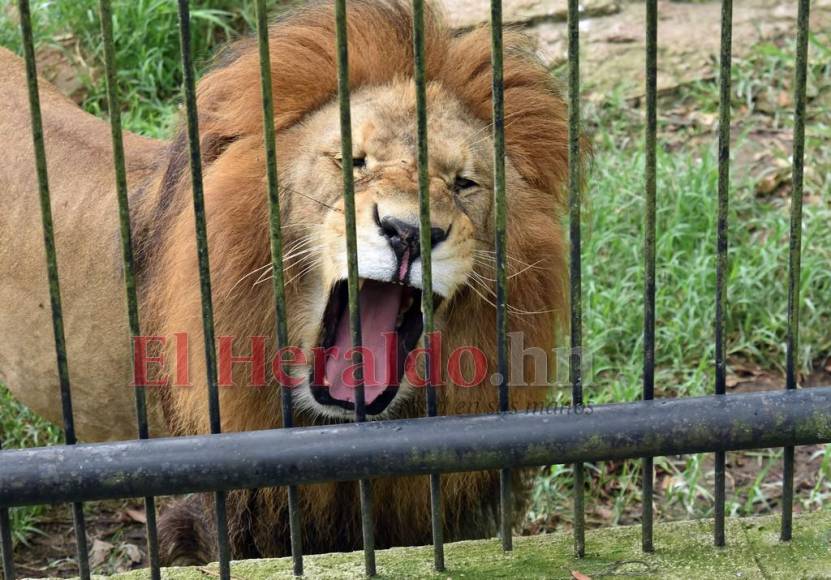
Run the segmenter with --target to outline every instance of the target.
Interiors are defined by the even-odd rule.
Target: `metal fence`
[[[809,0],[799,0],[796,64],[793,171],[788,289],[787,377],[785,391],[725,396],[726,372],[725,339],[731,72],[732,0],[722,0],[720,88],[715,394],[707,397],[654,400],[656,256],[657,0],[647,0],[646,55],[646,175],[643,402],[594,407],[591,414],[555,415],[509,412],[507,337],[506,203],[501,1],[491,1],[495,228],[499,389],[499,413],[493,415],[438,417],[435,385],[427,385],[427,418],[366,424],[363,384],[357,386],[354,424],[293,429],[291,389],[282,384],[283,430],[221,434],[212,302],[194,74],[191,57],[188,0],[178,0],[181,50],[202,303],[212,435],[149,440],[144,390],[135,388],[139,441],[76,446],[40,108],[29,0],[19,0],[64,425],[66,446],[0,452],[0,532],[5,578],[15,578],[8,507],[62,501],[72,501],[80,577],[90,576],[82,501],[110,498],[144,497],[151,577],[160,578],[154,496],[203,491],[214,492],[221,578],[231,577],[224,492],[232,489],[288,485],[291,545],[295,575],[303,570],[297,485],[334,480],[359,480],[366,574],[376,574],[370,477],[429,474],[435,570],[444,570],[440,486],[441,472],[501,469],[501,539],[504,550],[511,550],[511,468],[574,462],[574,539],[576,556],[584,555],[583,461],[643,458],[643,551],[653,551],[653,456],[714,451],[716,455],[714,544],[724,545],[725,451],[776,446],[785,446],[781,540],[790,540],[792,523],[794,446],[831,441],[831,387],[797,391],[797,356]],[[570,380],[574,405],[583,405],[580,349],[582,344],[579,11],[578,0],[568,0],[569,178],[571,333]],[[269,42],[264,0],[257,0],[257,16],[269,206],[277,346],[287,346],[287,336]],[[346,230],[347,234],[349,313],[353,346],[361,345],[353,180],[345,0],[335,0]],[[113,41],[111,1],[99,0],[105,58],[130,334],[140,335]],[[414,75],[417,101],[422,288],[432,289],[430,224],[423,0],[413,0]],[[434,329],[432,293],[422,292],[425,340]],[[304,450],[315,446],[314,458]]]

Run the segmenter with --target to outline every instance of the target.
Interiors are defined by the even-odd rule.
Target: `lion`
[[[353,0],[347,4],[360,309],[364,347],[382,363],[365,388],[367,419],[413,418],[425,415],[425,394],[390,356],[414,352],[422,338],[416,102],[413,74],[412,12],[404,0]],[[473,386],[446,381],[437,389],[441,415],[496,412],[496,345],[492,113],[489,29],[454,32],[434,9],[427,9],[425,28],[433,289],[443,361],[457,349],[474,346],[484,354],[488,372]],[[333,3],[316,2],[282,19],[270,28],[270,53],[275,110],[289,342],[312,360],[314,350],[350,347],[345,282],[347,270]],[[129,348],[117,231],[117,212],[108,128],[41,83],[77,433],[86,441],[134,437]],[[268,361],[276,354],[266,171],[257,44],[249,38],[230,45],[198,85],[199,121],[216,336],[231,337],[234,357],[251,356],[255,337],[265,337]],[[565,318],[567,264],[562,222],[568,165],[567,105],[551,73],[534,57],[532,43],[515,31],[506,31],[504,38],[509,330],[522,336],[524,347],[539,347],[550,359]],[[143,334],[170,339],[161,348],[165,362],[156,372],[169,386],[153,390],[153,434],[189,435],[210,433],[187,135],[183,127],[169,143],[125,136]],[[14,56],[2,54],[2,134],[23,139],[0,168],[4,213],[0,215],[0,329],[0,378],[19,399],[47,418],[60,419],[41,232],[35,225],[37,191],[22,70]],[[305,553],[353,550],[362,546],[357,484],[340,482],[300,486],[302,538]],[[280,556],[290,553],[285,487],[234,491],[227,495],[233,558]],[[425,544],[431,541],[429,486],[426,477],[375,478],[373,510],[377,547]],[[499,474],[478,472],[442,476],[444,536],[450,540],[493,536],[498,519]],[[163,511],[159,525],[163,560],[168,563],[203,562],[217,557],[210,495],[191,495]],[[230,386],[219,388],[222,432],[280,428],[280,389],[272,376],[264,386],[252,377],[251,364],[236,361]],[[354,420],[355,392],[343,379],[346,363],[333,357],[316,368],[323,377],[305,380],[291,390],[297,426]],[[550,393],[547,376],[536,377],[526,386],[511,389],[511,408],[524,409],[543,404]],[[187,384],[173,385],[174,335],[187,337]],[[517,472],[513,481],[516,519],[521,518],[528,494],[528,474]],[[396,349],[384,349],[384,335],[398,339]],[[519,365],[527,375],[533,362],[527,355]],[[461,365],[465,377],[473,371],[469,356]]]

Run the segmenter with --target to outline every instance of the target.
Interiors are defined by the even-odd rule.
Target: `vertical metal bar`
[[[656,294],[656,253],[655,249],[656,229],[656,184],[657,110],[657,0],[647,0],[646,43],[646,168],[644,265],[645,271],[644,300],[644,343],[643,400],[650,400],[654,398]],[[653,488],[654,478],[652,457],[644,457],[642,461],[643,487],[642,546],[643,552],[653,552]]]
[[[13,560],[13,545],[11,535],[11,526],[8,508],[0,508],[0,557],[2,557],[3,571],[5,580],[14,580],[16,576]]]
[[[430,190],[426,90],[426,75],[424,25],[424,0],[413,0],[413,22],[414,76],[416,92],[418,164],[420,232],[420,251],[422,262],[422,299],[423,329],[426,353],[425,358],[426,379],[427,415],[432,417],[437,415],[437,399],[435,386],[432,381],[433,364],[441,361],[433,361],[434,304],[432,286],[432,224],[430,214]],[[437,572],[445,571],[443,537],[441,485],[440,474],[434,473],[429,476],[431,504],[431,517],[434,554],[434,567]]]
[[[504,120],[503,34],[502,27],[502,0],[491,0],[491,52],[493,73],[492,80],[494,163],[495,248],[496,256],[496,288],[497,364],[499,399],[499,411],[506,413],[509,409],[507,336],[507,278],[506,259],[507,251],[505,161]],[[500,474],[500,532],[503,550],[512,550],[512,523],[513,519],[511,482],[512,478],[511,469],[501,469]]]
[[[201,154],[199,135],[195,83],[190,42],[189,0],[178,0],[178,6],[180,41],[190,158],[191,179],[200,283],[206,368],[209,396],[209,416],[211,433],[216,434],[221,432],[213,309],[207,236],[205,217]],[[224,580],[230,579],[230,551],[227,526],[226,497],[224,492],[218,491],[215,495],[215,505],[220,577]]]
[[[569,146],[568,150],[569,178],[570,264],[571,350],[569,371],[572,388],[572,402],[575,406],[583,404],[582,379],[582,299],[581,264],[581,199],[580,116],[579,31],[579,0],[568,0],[568,48],[569,70]],[[581,559],[585,554],[584,479],[584,465],[577,462],[574,466],[574,485],[575,489],[574,510],[574,531],[575,555]]]
[[[793,184],[791,200],[791,213],[789,247],[788,320],[786,377],[786,389],[791,390],[796,389],[798,384],[799,306],[799,294],[801,271],[802,221],[805,139],[805,120],[810,0],[800,0],[797,21],[798,28],[795,79],[795,99],[793,153]],[[784,455],[783,495],[781,533],[781,541],[790,541],[792,534],[792,518],[794,487],[794,447],[786,447]]]
[[[33,143],[36,165],[46,258],[58,374],[60,387],[65,441],[67,445],[73,445],[78,441],[75,434],[65,336],[64,332],[59,277],[53,227],[44,138],[38,88],[38,84],[30,8],[28,0],[19,0],[18,3],[27,76]],[[77,547],[77,553],[80,577],[85,579],[90,577],[86,531],[82,503],[73,503],[72,508]]]
[[[5,580],[14,580],[16,576],[13,560],[13,544],[11,534],[11,525],[8,508],[0,508],[0,559],[2,559],[3,572]],[[2,439],[0,439],[0,450],[2,450]]]
[[[112,13],[110,0],[100,0],[99,5],[105,61],[108,104],[110,119],[116,186],[119,208],[119,218],[129,326],[131,339],[141,335],[135,278],[129,207],[120,110],[116,77],[116,63],[112,24]],[[151,579],[156,580],[160,579],[160,567],[156,518],[155,501],[153,497],[144,497],[146,520],[147,546],[150,563]],[[138,435],[141,440],[149,438],[144,385],[135,385],[135,399]]]
[[[356,366],[355,415],[356,422],[366,421],[363,375],[363,361],[359,350],[362,345],[359,302],[359,289],[353,165],[350,100],[347,26],[345,0],[335,0],[336,22],[336,36],[338,60],[338,91],[340,110],[341,143],[344,192],[344,208],[346,227],[346,244],[348,267],[348,301],[352,344],[354,351],[352,362]],[[376,567],[374,543],[374,527],[372,519],[372,493],[370,480],[360,480],[359,485],[366,575],[372,576],[376,575]]]
[[[283,263],[281,220],[274,120],[274,111],[269,44],[269,35],[265,0],[257,0],[257,25],[261,83],[265,149],[268,184],[268,197],[270,213],[270,242],[272,261],[272,276],[275,301],[276,343],[278,350],[288,346],[287,317]],[[295,576],[303,576],[303,560],[298,487],[290,484],[287,491],[289,508],[289,518],[290,540],[293,562],[293,572]],[[282,421],[284,429],[293,427],[293,407],[290,386],[281,384]]]
[[[720,104],[718,158],[718,205],[717,228],[717,263],[715,331],[716,359],[715,393],[721,395],[726,393],[726,318],[727,292],[726,281],[728,273],[728,221],[731,115],[732,4],[732,0],[722,0],[720,71]],[[715,456],[714,531],[714,545],[725,546],[725,471],[726,452],[717,452]]]

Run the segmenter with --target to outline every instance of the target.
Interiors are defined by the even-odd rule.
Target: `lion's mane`
[[[270,284],[262,284],[243,299],[227,299],[232,284],[269,259],[262,109],[257,43],[244,40],[230,46],[198,86],[199,119],[217,334],[241,337],[273,336],[274,310]],[[563,208],[563,184],[567,176],[567,107],[548,70],[534,58],[531,44],[522,35],[508,29],[504,36],[505,131],[507,156],[535,194],[518,201],[509,196],[508,217],[509,252],[535,267],[509,283],[509,303],[518,310],[542,314],[510,316],[510,330],[524,332],[525,344],[552,350],[556,328],[566,309],[565,250],[559,223]],[[162,390],[161,398],[170,429],[177,434],[208,432],[208,406],[202,361],[198,274],[194,249],[187,142],[184,130],[172,141],[155,181],[136,195],[140,214],[137,231],[143,302],[148,334],[190,333],[192,388]],[[270,52],[277,136],[338,96],[334,9],[329,1],[309,5],[270,28]],[[412,13],[404,0],[351,0],[348,4],[349,76],[352,89],[413,77]],[[432,10],[427,10],[425,32],[427,79],[445,87],[480,121],[492,123],[490,30],[483,27],[458,35]],[[307,552],[356,549],[362,542],[355,484],[331,483],[301,488],[303,539]],[[229,495],[229,516],[235,557],[283,555],[288,552],[288,521],[284,489],[238,491]],[[379,546],[430,542],[429,487],[425,477],[376,480],[374,515]],[[491,473],[467,473],[443,477],[446,534],[451,539],[493,534],[498,503],[498,475]],[[466,292],[448,303],[443,332],[445,350],[457,345],[475,345],[488,353],[492,367],[496,356],[494,307]],[[281,425],[277,388],[257,389],[242,387],[221,392],[222,426],[224,431],[272,428]],[[193,498],[162,517],[167,561],[197,553],[211,557],[211,509],[195,509]],[[467,413],[495,411],[496,389],[488,383],[476,388],[442,390],[441,412]],[[522,409],[545,400],[547,389],[528,387],[512,392],[512,406]],[[302,317],[303,296],[291,286],[286,289],[290,316]],[[404,415],[418,416],[424,406],[417,396]],[[523,485],[517,476],[517,508],[523,503]],[[292,192],[280,192],[284,207],[292,203]]]

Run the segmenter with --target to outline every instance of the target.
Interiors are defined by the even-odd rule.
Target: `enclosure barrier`
[[[654,400],[657,80],[657,0],[647,0],[646,55],[645,249],[643,402],[583,408],[581,365],[582,325],[580,235],[581,204],[579,74],[579,3],[568,1],[569,93],[569,180],[571,332],[570,378],[574,413],[510,413],[507,379],[507,318],[506,211],[501,1],[491,0],[495,229],[499,387],[499,413],[493,415],[437,417],[435,385],[428,385],[426,419],[366,423],[363,386],[356,388],[355,424],[323,427],[293,428],[291,391],[281,384],[284,430],[221,434],[214,331],[193,66],[191,61],[188,0],[178,0],[184,85],[208,378],[211,435],[149,440],[144,389],[135,388],[138,441],[76,446],[37,80],[29,0],[18,0],[28,83],[66,446],[0,452],[0,540],[5,578],[15,578],[8,507],[58,501],[72,501],[80,577],[90,578],[82,502],[102,498],[145,497],[151,577],[160,578],[154,495],[214,491],[221,578],[231,578],[224,492],[237,488],[288,485],[291,545],[295,575],[303,571],[297,484],[359,479],[366,573],[375,575],[371,476],[429,474],[435,569],[444,570],[439,473],[470,470],[500,469],[502,548],[511,550],[510,469],[556,463],[575,463],[575,554],[584,555],[583,462],[642,457],[644,502],[642,543],[644,551],[652,551],[653,456],[684,453],[716,452],[714,544],[724,545],[725,451],[785,445],[785,471],[781,540],[791,539],[794,446],[831,441],[831,387],[797,391],[797,358],[809,0],[799,1],[788,293],[787,377],[785,391],[727,396],[725,339],[731,70],[732,1],[722,0],[718,205],[715,394],[707,397]],[[277,347],[287,346],[281,231],[265,0],[256,0],[275,305]],[[349,309],[353,347],[361,345],[353,178],[345,0],[335,0],[348,269]],[[130,334],[140,335],[113,42],[111,0],[100,1]],[[430,262],[430,213],[428,192],[423,0],[414,0],[414,73],[417,101],[419,186],[423,289],[432,288]],[[424,290],[422,300],[426,346],[434,326],[432,293]]]

